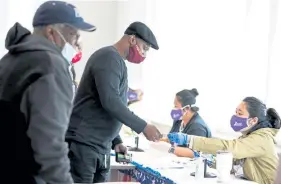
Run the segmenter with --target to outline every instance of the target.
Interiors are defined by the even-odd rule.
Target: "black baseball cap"
[[[96,30],[96,27],[93,25],[85,22],[84,20],[79,14],[76,7],[73,5],[66,2],[60,1],[48,1],[44,3],[37,9],[37,10],[34,16],[33,21],[33,27],[40,26],[44,26],[54,24],[67,24],[76,28],[84,31],[91,32]]]
[[[159,49],[159,47],[156,39],[153,33],[148,26],[141,22],[134,22],[129,25],[129,27],[125,30],[124,34],[129,35],[134,35],[139,38],[143,40],[150,45],[151,45],[151,47],[157,50]]]

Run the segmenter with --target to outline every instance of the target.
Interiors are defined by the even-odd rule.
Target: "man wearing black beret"
[[[65,139],[70,143],[70,151],[69,156],[71,163],[71,172],[75,183],[90,183],[103,182],[107,180],[108,174],[110,167],[110,150],[113,149],[118,153],[126,153],[127,149],[123,145],[119,134],[122,124],[124,124],[133,130],[138,133],[144,133],[145,137],[150,141],[158,141],[161,135],[157,128],[153,125],[149,124],[129,110],[127,106],[128,79],[127,74],[127,68],[124,60],[137,64],[143,62],[150,47],[158,50],[159,48],[155,37],[151,30],[144,24],[140,22],[133,22],[126,30],[123,37],[114,45],[102,48],[92,54],[87,63],[74,100],[74,106],[70,121],[70,125]]]

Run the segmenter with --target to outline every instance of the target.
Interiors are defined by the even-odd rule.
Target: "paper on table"
[[[150,148],[152,149],[156,149],[155,150],[163,152],[168,153],[169,148],[170,150],[171,144],[164,142],[151,142],[150,144]]]

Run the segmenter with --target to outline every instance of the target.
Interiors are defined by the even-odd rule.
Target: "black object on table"
[[[135,138],[135,147],[131,147],[128,149],[129,151],[138,152],[144,152],[144,150],[140,149],[139,146],[139,138],[137,135]]]

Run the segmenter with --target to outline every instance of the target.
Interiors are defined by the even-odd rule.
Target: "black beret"
[[[139,38],[143,40],[150,45],[151,45],[151,47],[157,50],[159,49],[159,47],[156,39],[154,34],[153,33],[150,29],[150,28],[145,25],[144,23],[140,22],[134,22],[129,25],[129,27],[125,30],[124,34],[130,35],[134,35]]]

